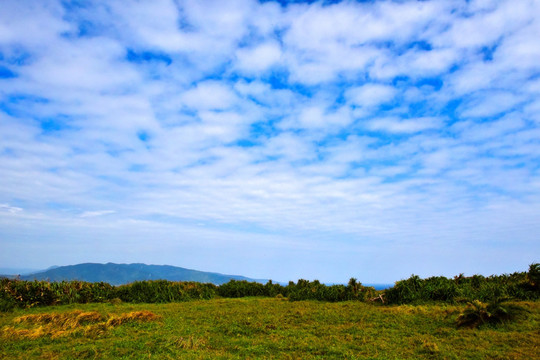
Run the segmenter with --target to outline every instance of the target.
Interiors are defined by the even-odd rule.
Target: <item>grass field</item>
[[[528,311],[526,318],[494,327],[486,326],[475,329],[456,329],[455,321],[463,306],[438,304],[415,306],[382,306],[358,302],[333,303],[309,301],[290,302],[282,299],[268,298],[246,298],[242,299],[220,299],[164,304],[95,304],[34,308],[0,314],[0,359],[241,359],[275,358],[282,359],[538,359],[540,352],[540,302],[520,302]]]

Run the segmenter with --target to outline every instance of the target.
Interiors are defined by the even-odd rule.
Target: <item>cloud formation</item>
[[[54,0],[22,2],[11,0],[0,3],[0,241],[3,249],[0,259],[7,266],[40,266],[87,261],[86,242],[93,242],[100,251],[93,261],[155,262],[283,280],[301,277],[341,282],[354,275],[364,281],[394,281],[413,272],[425,275],[481,272],[486,274],[523,270],[538,252],[540,201],[540,62],[540,6],[537,1],[397,2],[392,1],[282,4],[271,1],[135,1],[67,3]]]

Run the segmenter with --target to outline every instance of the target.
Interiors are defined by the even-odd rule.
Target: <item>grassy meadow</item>
[[[496,325],[486,324],[476,328],[456,328],[456,320],[467,305],[438,303],[419,305],[384,305],[355,301],[334,302],[308,301],[288,301],[279,296],[275,298],[259,297],[200,300],[161,304],[136,304],[119,302],[80,304],[29,308],[0,313],[0,359],[255,359],[259,358],[296,359],[536,359],[540,351],[540,302],[522,301],[514,303],[526,309],[525,315],[513,321]]]

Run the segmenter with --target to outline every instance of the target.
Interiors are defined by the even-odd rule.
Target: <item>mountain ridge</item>
[[[190,269],[169,265],[149,265],[142,263],[120,264],[110,262],[105,264],[99,263],[83,263],[79,264],[55,267],[29,274],[20,276],[20,280],[37,280],[62,281],[77,280],[91,282],[106,282],[112,285],[122,285],[136,281],[151,280],[186,281],[193,281],[220,285],[231,280],[242,280],[265,283],[269,280],[265,279],[254,279],[239,275],[230,275],[213,272],[208,272]]]

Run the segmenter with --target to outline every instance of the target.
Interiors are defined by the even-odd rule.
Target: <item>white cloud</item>
[[[490,46],[502,36],[502,31],[506,30],[505,22],[508,21],[506,24],[512,24],[511,19],[505,16],[506,9],[501,6],[498,11],[485,13],[486,12],[480,12],[472,16],[460,18],[456,19],[448,30],[435,39],[435,44],[440,45],[444,44],[453,46],[460,48],[478,46]],[[505,8],[513,7],[507,2]]]
[[[379,118],[367,122],[366,126],[369,130],[376,131],[383,131],[393,133],[414,133],[427,130],[437,129],[441,127],[442,123],[440,119],[428,117],[428,118],[401,119],[397,118]]]
[[[440,5],[429,3],[406,3],[400,4],[380,3],[370,6],[363,4],[342,2],[334,5],[325,7],[315,4],[307,8],[300,6],[291,8],[287,15],[291,18],[292,27],[287,34],[286,41],[292,45],[301,48],[318,50],[325,47],[326,43],[342,42],[348,45],[361,45],[373,41],[383,41],[389,39],[396,41],[407,39],[412,36],[423,27],[426,22],[431,21],[435,13],[441,9]]]
[[[373,67],[369,69],[370,75],[375,78],[385,80],[392,79],[397,76],[404,75],[416,78],[437,76],[450,70],[451,66],[458,62],[461,55],[459,49],[447,48],[437,48],[430,50],[424,50],[412,49],[403,55],[398,57],[391,53],[385,52],[379,56],[375,62]]]
[[[0,204],[0,210],[10,212],[8,213],[15,214],[20,212],[24,210],[23,209],[18,207],[11,206],[8,204]]]
[[[524,121],[520,118],[519,114],[510,114],[493,122],[480,123],[471,121],[465,121],[457,124],[453,127],[460,130],[462,138],[468,141],[486,141],[486,140],[499,138],[508,134],[514,133],[519,130],[523,129],[526,125]]]
[[[73,41],[61,40],[51,46],[46,55],[36,59],[33,65],[22,69],[21,74],[29,83],[38,84],[53,91],[93,90],[97,88],[107,91],[125,89],[139,80],[138,74],[125,64],[118,61],[125,56],[125,49],[118,43],[105,38],[94,38],[87,40],[79,40]]]
[[[408,37],[418,35],[432,17],[440,8],[432,3],[421,3],[389,4],[379,3],[372,6],[355,3],[344,2],[322,7],[316,3],[308,8],[291,6],[286,14],[290,22],[290,27],[284,37],[285,59],[291,70],[292,80],[310,85],[332,81],[341,76],[354,78],[366,70],[370,64],[386,54],[386,48],[374,45],[390,39],[399,43],[410,40]]]
[[[352,115],[348,107],[342,107],[332,110],[328,110],[323,107],[321,103],[317,102],[317,105],[308,105],[298,110],[297,114],[292,115],[280,123],[279,127],[286,130],[303,129],[313,131],[322,131],[326,134],[341,130],[352,122]]]
[[[236,96],[231,88],[225,84],[215,81],[207,81],[199,83],[193,88],[182,94],[181,99],[182,103],[191,108],[197,109],[199,110],[228,109],[235,106],[237,100]]]
[[[465,104],[461,113],[461,116],[466,117],[487,117],[499,114],[512,109],[522,101],[521,97],[509,92],[493,91],[478,94],[472,98],[472,100]]]
[[[540,14],[540,7],[536,1],[534,8],[528,9],[530,20],[527,25],[505,37],[501,44],[497,49],[494,55],[494,60],[502,63],[507,70],[537,71],[540,67],[537,60],[540,55],[540,50],[537,44],[537,35],[540,30],[540,21],[537,19]]]
[[[410,58],[404,57],[403,62],[409,64],[413,71],[406,71],[405,74],[412,72],[427,75],[434,74],[438,74],[447,70],[451,67],[451,65],[457,61],[460,54],[453,49],[445,48],[447,49],[439,49],[428,51],[416,52],[412,54]]]
[[[80,216],[82,218],[90,218],[102,216],[115,213],[115,211],[111,210],[100,210],[96,211],[87,211],[83,212]]]
[[[281,58],[281,51],[278,43],[264,43],[250,49],[246,49],[242,48],[237,51],[238,64],[237,65],[241,72],[254,73],[263,72],[273,65],[279,62]]]
[[[62,20],[64,12],[62,5],[55,1],[50,1],[30,2],[25,4],[16,0],[7,0],[2,2],[2,11],[0,11],[0,45],[4,45],[29,47],[38,50],[52,40],[56,40],[59,35],[72,29],[71,25]]]
[[[536,248],[540,209],[538,87],[538,2],[343,2],[329,5],[242,1],[159,1],[148,3],[127,0],[80,7],[51,0],[21,6],[17,1],[4,2],[0,17],[0,141],[0,239],[3,259],[33,260],[55,248],[71,249],[64,259],[82,259],[87,253],[75,239],[108,238],[91,242],[114,254],[129,247],[123,261],[152,255],[153,262],[190,261],[192,267],[210,270],[203,254],[210,252],[217,270],[246,273],[242,255],[253,254],[253,268],[264,267],[285,280],[312,268],[307,276],[327,277],[330,282],[359,270],[382,273],[388,281],[399,278],[395,271],[372,260],[379,256],[392,259],[409,274],[415,271],[420,254],[437,257],[425,272],[448,271],[451,275],[468,270],[454,248],[466,248],[472,259],[488,253],[512,258],[501,262],[509,267],[524,262],[522,254]],[[146,244],[150,235],[159,240],[159,253]],[[286,253],[289,259],[275,270],[272,261]],[[179,260],[166,254],[189,254]],[[319,267],[322,259],[332,266]]]
[[[386,85],[378,84],[367,84],[365,85],[347,90],[346,96],[351,103],[362,107],[366,107],[375,106],[392,101],[397,93],[397,91],[394,87]]]
[[[151,3],[140,3],[136,1],[130,1],[113,3],[109,4],[114,12],[120,17],[121,21],[120,26],[124,26],[128,28],[132,39],[149,47],[167,51],[191,50],[193,39],[188,35],[181,33],[178,27],[179,21],[179,10],[173,0],[159,0]]]

